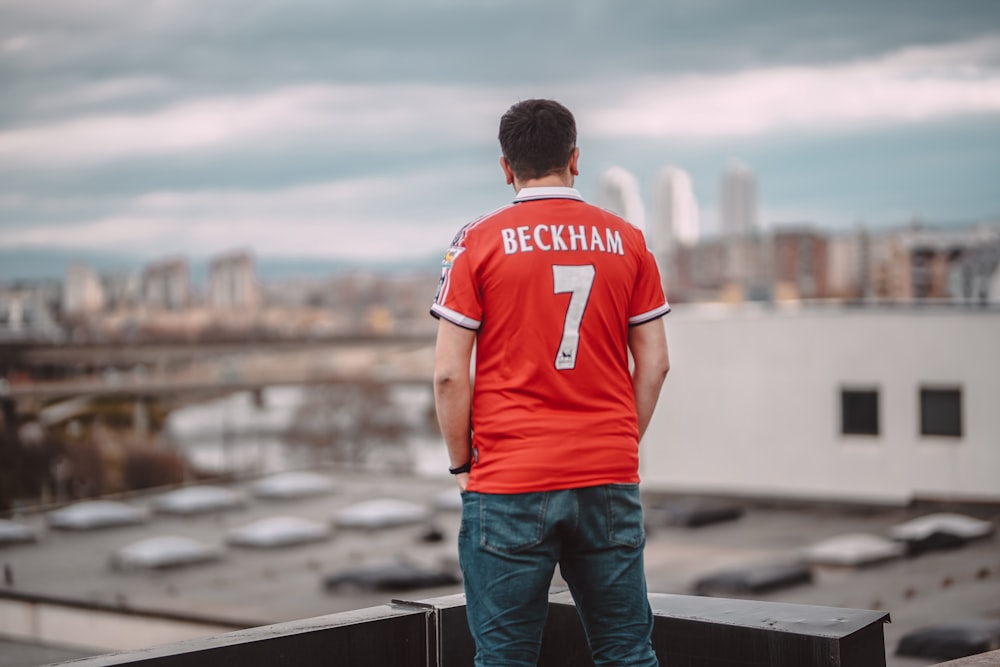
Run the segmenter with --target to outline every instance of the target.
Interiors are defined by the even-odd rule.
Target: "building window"
[[[879,397],[877,389],[841,389],[841,432],[845,435],[879,435]]]
[[[937,436],[962,437],[961,400],[961,388],[934,388],[920,387],[920,430],[922,436]]]

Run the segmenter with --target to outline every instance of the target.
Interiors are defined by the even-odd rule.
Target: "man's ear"
[[[569,164],[570,172],[574,177],[579,175],[578,165],[579,155],[580,152],[578,147],[575,147],[572,152],[570,157]]]
[[[501,156],[499,159],[500,165],[505,175],[506,180],[506,184],[513,185],[514,181],[514,175],[513,171],[505,157]]]

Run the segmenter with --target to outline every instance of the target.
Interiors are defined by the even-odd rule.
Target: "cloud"
[[[24,248],[58,248],[78,250],[103,251],[127,249],[140,255],[153,257],[176,253],[203,256],[223,252],[235,247],[250,248],[261,256],[300,258],[332,258],[368,261],[430,255],[443,250],[459,225],[455,220],[430,220],[333,215],[324,220],[293,215],[270,217],[260,214],[212,220],[211,224],[186,216],[161,215],[156,217],[118,216],[83,222],[73,226],[68,235],[65,226],[36,226],[13,233],[0,232],[0,247]]]
[[[318,0],[175,0],[139,3],[123,0],[61,0],[56,11],[51,3],[0,0],[0,39],[31,38],[14,44],[14,64],[32,79],[61,84],[66,74],[96,77],[152,75],[195,83],[205,90],[230,91],[252,85],[263,87],[322,81],[458,81],[473,85],[586,80],[607,73],[711,72],[753,65],[835,62],[860,55],[874,54],[915,42],[940,43],[996,31],[1000,8],[994,0],[962,0],[961,11],[939,0],[842,0],[836,3],[805,3],[795,0],[670,0],[630,0],[626,9],[612,0],[553,0],[543,3],[520,0],[408,2],[404,0],[372,0],[366,3]],[[531,48],[511,47],[515,41]]]
[[[648,79],[631,84],[629,93],[615,97],[615,103],[586,115],[593,131],[609,137],[647,137],[680,139],[740,137],[792,131],[818,131],[839,130],[865,125],[928,121],[950,116],[1000,112],[1000,37],[962,43],[907,49],[877,59],[820,67],[775,67],[715,75]]]
[[[286,150],[301,142],[329,141],[333,145],[359,149],[371,144],[429,142],[442,139],[457,142],[481,142],[492,138],[482,130],[495,122],[496,109],[502,107],[498,96],[458,87],[409,85],[330,85],[318,84],[285,88],[242,96],[211,97],[180,103],[148,113],[100,114],[0,132],[0,162],[21,167],[89,165],[140,157],[232,149],[250,145],[263,149]],[[103,87],[94,91],[77,93],[83,97],[136,92],[138,81],[129,85]]]
[[[1000,112],[1000,37],[939,46],[907,49],[874,59],[822,67],[782,66],[720,74],[649,78],[620,76],[604,85],[558,85],[548,89],[549,94],[580,101],[574,108],[594,137],[720,138],[781,132],[838,130],[863,125],[926,121],[949,116]],[[257,92],[197,98],[141,113],[99,113],[0,132],[0,162],[20,168],[91,165],[137,158],[238,150],[248,147],[265,152],[287,152],[302,144],[328,143],[332,150],[363,151],[367,146],[396,144],[432,148],[437,144],[480,145],[491,142],[497,115],[511,100],[525,96],[525,87],[471,87],[455,84],[342,84],[314,83]],[[111,100],[151,94],[168,89],[171,84],[155,77],[110,80],[67,93],[70,100]]]
[[[466,219],[457,217],[427,197],[444,183],[460,188],[479,178],[465,171],[441,172],[430,170],[395,176],[339,181],[265,191],[230,190],[166,191],[103,202],[111,212],[71,223],[41,223],[0,229],[0,247],[58,247],[97,250],[129,248],[149,256],[171,252],[215,253],[237,246],[251,247],[265,256],[344,257],[359,259],[379,259],[426,254],[442,249]],[[387,198],[412,204],[408,214],[398,213],[405,207],[384,205]],[[0,202],[12,208],[22,202],[9,198]],[[83,201],[82,205],[95,206],[95,201]]]
[[[162,77],[150,76],[132,76],[106,79],[71,87],[64,87],[54,91],[47,91],[34,100],[31,106],[36,110],[47,112],[56,111],[78,112],[81,108],[112,104],[119,105],[149,99],[161,98],[176,91],[177,87],[175,83]]]

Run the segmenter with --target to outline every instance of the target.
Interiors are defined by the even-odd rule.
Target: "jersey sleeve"
[[[482,318],[482,305],[479,290],[475,282],[475,267],[467,247],[463,245],[452,245],[447,251],[443,260],[441,277],[436,297],[430,311],[434,317],[444,319],[464,328],[478,331]]]
[[[665,298],[658,268],[653,255],[643,243],[639,263],[639,268],[632,295],[629,312],[629,326],[635,326],[656,319],[670,312],[670,307]]]

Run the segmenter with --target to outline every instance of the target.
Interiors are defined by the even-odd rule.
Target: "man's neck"
[[[541,178],[522,180],[515,178],[513,185],[516,193],[524,188],[541,187],[573,187],[575,179],[568,169],[566,171],[547,175]]]

